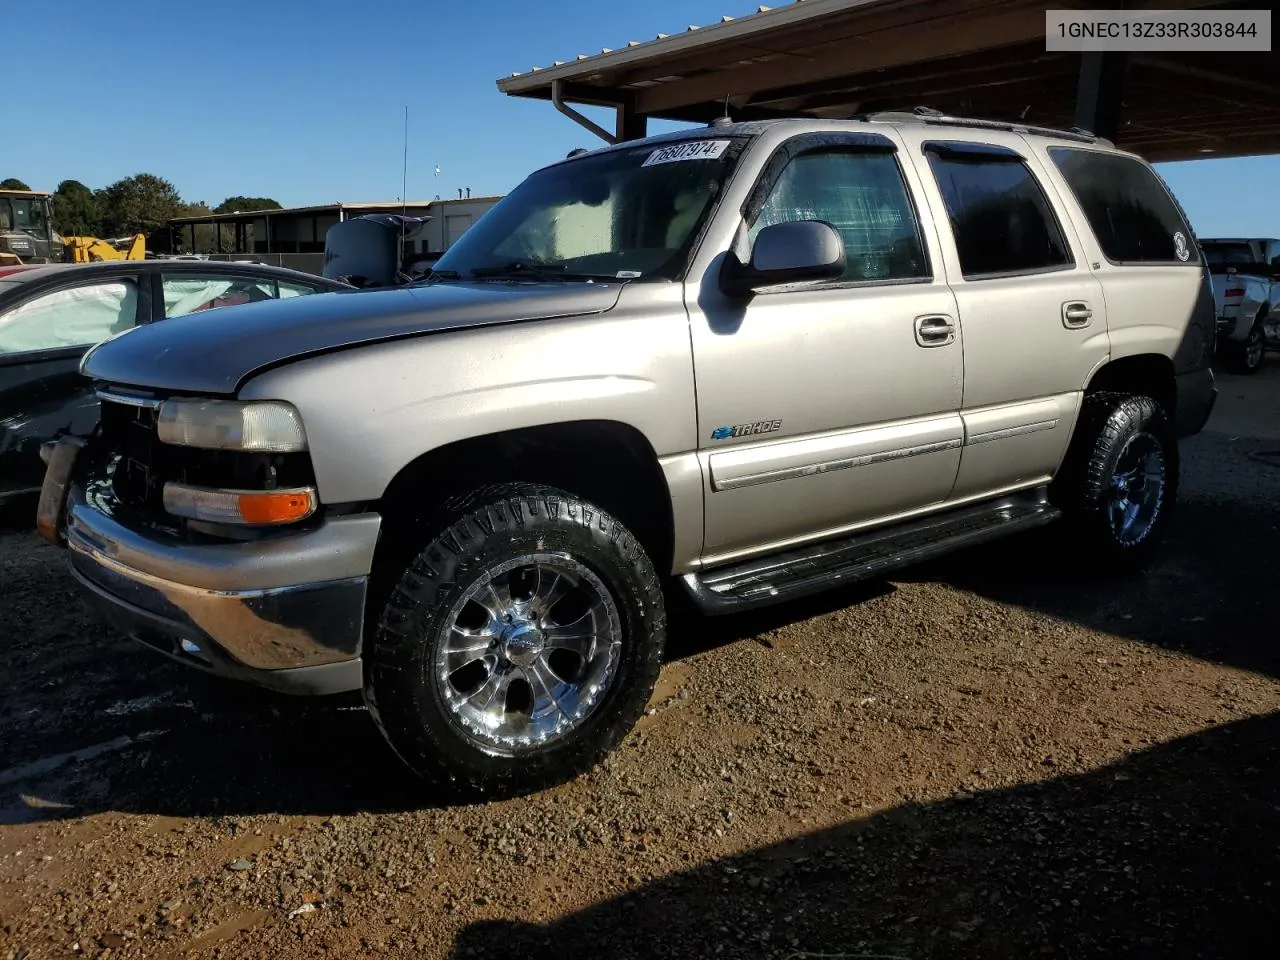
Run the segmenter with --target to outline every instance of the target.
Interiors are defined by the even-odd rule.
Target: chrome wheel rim
[[[1256,328],[1251,334],[1246,347],[1246,363],[1248,367],[1252,368],[1258,365],[1261,361],[1264,350],[1264,340],[1261,330]]]
[[[554,743],[579,728],[598,707],[614,678],[621,647],[621,618],[610,592],[593,572],[565,553],[540,553],[517,557],[489,570],[467,589],[451,611],[434,660],[436,687],[451,721],[464,737],[487,752],[503,755],[527,753]]]
[[[1112,475],[1108,503],[1108,517],[1113,533],[1120,542],[1127,545],[1138,543],[1150,533],[1162,510],[1165,485],[1165,460],[1162,448],[1156,438],[1146,433],[1138,433],[1129,439],[1122,448]]]

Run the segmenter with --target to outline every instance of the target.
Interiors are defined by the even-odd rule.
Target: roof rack
[[[1054,137],[1113,146],[1112,142],[1078,126],[1062,129],[1012,122],[951,116],[929,107],[919,106],[909,111],[882,111],[855,115],[852,119],[867,121],[892,122],[917,122],[997,130],[1023,134]]]

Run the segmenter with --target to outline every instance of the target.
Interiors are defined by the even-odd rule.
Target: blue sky
[[[409,197],[456,196],[456,188],[470,186],[476,195],[504,193],[532,169],[594,139],[546,103],[505,97],[496,90],[497,77],[613,46],[753,12],[757,5],[736,0],[648,0],[607,5],[586,0],[460,0],[411,4],[381,0],[238,0],[185,4],[124,0],[103,4],[67,1],[19,4],[22,42],[6,44],[6,72],[22,79],[13,123],[0,132],[0,179],[15,175],[39,189],[53,189],[61,179],[76,178],[95,188],[144,170],[170,179],[185,198],[216,204],[230,194],[274,197],[286,206],[349,200],[389,200],[400,196],[404,106],[409,105]],[[1280,157],[1165,164],[1160,169],[1185,204],[1198,234],[1280,234]],[[671,126],[651,123],[652,133]]]

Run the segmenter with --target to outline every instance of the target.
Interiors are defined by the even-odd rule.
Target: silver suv
[[[187,664],[282,690],[312,694],[359,690],[395,753],[429,782],[484,792],[531,789],[576,775],[610,752],[643,712],[664,655],[667,589],[683,590],[707,614],[749,611],[1065,517],[1065,539],[1093,565],[1142,562],[1162,538],[1177,494],[1179,439],[1202,429],[1216,396],[1210,365],[1215,321],[1209,272],[1180,207],[1147,163],[1084,134],[906,113],[847,121],[728,122],[572,155],[531,175],[441,257],[429,279],[411,286],[246,305],[133,330],[97,347],[83,363],[103,402],[98,433],[50,445],[38,526],[68,549],[73,574],[125,633]]]

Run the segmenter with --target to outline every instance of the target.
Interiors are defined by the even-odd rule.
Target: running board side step
[[[828,540],[779,553],[684,575],[681,580],[695,603],[705,614],[729,614],[776,604],[873,577],[945,554],[1053,522],[1061,516],[1061,511],[1049,503],[1047,486],[1035,489],[834,540]]]

